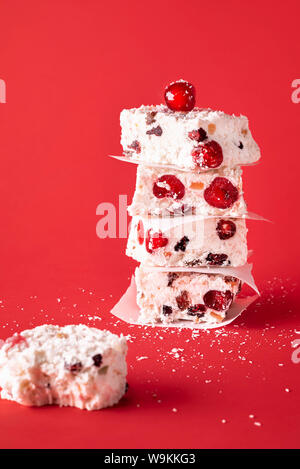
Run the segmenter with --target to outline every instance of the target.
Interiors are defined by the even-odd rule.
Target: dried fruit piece
[[[228,290],[224,292],[216,290],[210,290],[205,294],[203,299],[206,306],[217,311],[224,311],[228,309],[231,304],[233,300],[233,294]]]
[[[169,272],[168,275],[168,285],[166,286],[171,287],[174,281],[175,280],[180,276],[177,273],[173,272]]]
[[[201,142],[207,139],[207,135],[206,131],[202,128],[197,129],[199,130],[194,130],[188,133],[188,137],[192,140],[194,140],[200,143]]]
[[[139,222],[137,226],[137,236],[139,244],[142,245],[144,242],[144,226],[142,220],[139,220]]]
[[[214,312],[210,312],[210,315],[216,319],[217,319],[218,322],[222,322],[223,321],[223,317],[218,314]]]
[[[185,236],[175,245],[174,249],[177,253],[180,249],[183,252],[185,252],[187,244],[189,243],[189,238],[186,236]]]
[[[207,309],[205,305],[203,304],[197,304],[188,308],[188,315],[195,316],[196,316],[199,318],[203,317],[206,310]]]
[[[238,147],[238,148],[243,149],[244,147],[243,143],[240,141]]]
[[[208,124],[208,131],[210,135],[211,133],[211,135],[215,133],[216,129],[216,125],[212,123]]]
[[[230,262],[226,262],[228,258],[228,255],[224,254],[217,254],[209,253],[206,258],[206,262],[210,265],[221,265],[226,264],[224,263],[230,264]]]
[[[81,371],[82,367],[82,363],[81,362],[77,362],[73,364],[65,364],[65,369],[66,369],[71,372],[74,373]]]
[[[92,357],[94,364],[94,366],[99,367],[101,366],[102,362],[102,356],[101,354],[97,354]]]
[[[148,113],[147,112],[146,119],[146,124],[149,125],[153,124],[154,123],[156,119],[155,118],[157,114],[157,112],[156,111],[152,111]]]
[[[224,209],[230,208],[237,200],[239,195],[238,189],[226,178],[222,177],[216,177],[211,183],[209,187],[205,189],[204,193],[204,197],[207,203],[212,206],[217,208]]]
[[[168,244],[168,238],[164,237],[161,231],[152,233],[154,232],[151,228],[147,233],[146,238],[146,249],[150,254],[155,250],[165,246]]]
[[[161,127],[160,126],[156,126],[158,127],[155,127],[151,129],[146,132],[147,135],[152,135],[161,136],[163,132]]]
[[[193,190],[203,190],[204,186],[204,183],[200,182],[192,182],[190,185],[190,189]]]
[[[180,295],[176,297],[176,300],[178,307],[181,311],[187,309],[190,303],[189,298],[188,292],[185,290],[183,291],[182,291]]]
[[[179,111],[186,112],[190,111],[194,108],[195,104],[195,89],[193,85],[183,80],[179,80],[170,84],[166,89],[164,97],[167,105],[171,110],[175,111]]]
[[[133,149],[137,154],[141,153],[141,148],[140,143],[136,140],[134,141],[133,141],[131,145],[128,146],[128,148]]]
[[[165,305],[163,305],[163,311],[162,311],[164,315],[171,315],[173,311],[172,308],[172,307]]]
[[[172,175],[162,175],[153,185],[153,193],[155,197],[160,198],[168,197],[173,199],[178,200],[183,198],[185,194],[185,188],[183,184],[176,176]]]
[[[218,222],[216,229],[218,235],[221,240],[226,240],[232,237],[233,237],[236,232],[236,226],[234,222],[230,220],[226,220],[222,219]]]
[[[221,146],[215,141],[213,140],[203,145],[198,146],[192,151],[192,155],[194,163],[198,166],[205,168],[209,168],[211,169],[219,167],[223,161],[223,154]]]

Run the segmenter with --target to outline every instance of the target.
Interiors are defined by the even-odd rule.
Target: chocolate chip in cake
[[[158,127],[155,127],[146,132],[147,135],[152,135],[161,136],[163,132],[161,127],[160,126],[156,126]]]
[[[184,252],[185,252],[187,244],[188,244],[189,240],[190,239],[186,236],[185,236],[175,245],[174,249],[177,253],[180,250]]]

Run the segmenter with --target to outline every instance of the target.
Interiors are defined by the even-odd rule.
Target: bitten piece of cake
[[[16,334],[2,343],[0,350],[0,376],[1,398],[12,400],[27,406],[40,406],[54,404],[61,406],[73,406],[82,409],[95,410],[114,405],[119,401],[125,392],[127,368],[126,361],[127,344],[125,339],[109,332],[81,325],[70,325],[63,327],[51,325],[44,325]]]

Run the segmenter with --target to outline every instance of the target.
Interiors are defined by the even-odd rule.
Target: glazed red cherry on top
[[[169,109],[173,111],[189,112],[194,108],[195,104],[195,89],[193,85],[184,80],[180,80],[170,84],[165,90],[165,101]]]

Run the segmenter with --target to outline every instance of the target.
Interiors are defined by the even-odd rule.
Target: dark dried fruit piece
[[[201,260],[197,258],[195,259],[194,259],[190,261],[186,261],[185,264],[186,266],[193,267],[201,264]]]
[[[99,367],[101,366],[102,362],[102,356],[101,354],[97,354],[92,357],[94,364],[94,366]]]
[[[168,244],[168,238],[164,237],[161,231],[153,233],[152,229],[151,229],[147,231],[146,240],[146,249],[150,254],[155,250],[164,247]]]
[[[228,266],[230,263],[230,261],[227,261],[228,257],[226,254],[217,254],[209,253],[206,258],[206,262],[210,265],[222,265],[226,263]]]
[[[176,200],[182,199],[185,194],[185,187],[183,184],[176,176],[167,174],[160,177],[158,179],[153,185],[153,193],[156,198],[163,198],[167,197],[172,198]]]
[[[137,226],[137,238],[140,245],[142,245],[144,242],[144,226],[142,220],[140,220]]]
[[[204,193],[204,197],[207,203],[212,206],[217,208],[224,209],[230,208],[238,199],[239,195],[238,189],[226,178],[222,177],[216,177],[211,183],[209,187],[205,189]]]
[[[203,317],[206,310],[207,309],[205,305],[203,304],[197,304],[188,308],[188,312],[187,314],[192,316],[196,316],[199,318]]]
[[[185,252],[187,244],[189,243],[189,238],[186,236],[185,236],[175,245],[174,249],[177,253],[180,250],[184,252]]]
[[[234,222],[230,220],[226,220],[222,219],[218,222],[216,229],[218,235],[221,240],[226,240],[232,237],[236,232],[236,226]]]
[[[163,305],[163,314],[166,315],[171,315],[173,311],[172,308],[172,307],[165,305]]]
[[[181,311],[187,309],[190,303],[188,293],[185,289],[184,291],[182,291],[180,295],[176,297],[176,300],[178,307]]]
[[[125,392],[126,394],[129,388],[129,386],[128,382],[126,382],[125,387]]]
[[[244,147],[243,143],[240,141],[238,147],[238,148],[243,149]]]
[[[233,294],[228,290],[224,292],[216,290],[209,290],[204,296],[204,302],[206,306],[217,311],[226,311],[230,306],[233,300]]]
[[[168,282],[167,286],[170,287],[171,287],[173,283],[179,276],[177,273],[173,272],[168,272]]]
[[[138,154],[141,153],[141,148],[140,143],[137,140],[133,141],[131,145],[127,147],[133,150]]]
[[[151,129],[146,132],[147,135],[152,135],[161,136],[163,132],[161,127],[160,126],[156,126],[158,127],[155,127]]]
[[[206,131],[202,128],[197,129],[199,130],[194,130],[188,133],[188,137],[192,140],[194,140],[200,143],[201,142],[207,139],[207,135]]]
[[[225,276],[224,279],[225,282],[228,283],[236,283],[238,279],[236,277],[230,276]]]
[[[146,124],[149,125],[153,124],[154,123],[156,119],[155,118],[157,114],[157,112],[156,111],[152,111],[148,113],[147,112],[146,119]]]
[[[194,108],[195,104],[195,89],[193,85],[183,80],[181,80],[172,83],[166,88],[164,97],[167,105],[171,110],[175,111],[179,111],[186,112],[190,111]]]
[[[65,369],[66,369],[71,372],[74,373],[81,371],[82,367],[82,363],[80,362],[75,363],[70,365],[71,364],[65,364]]]
[[[209,168],[211,169],[219,167],[223,161],[223,154],[221,146],[215,141],[213,140],[205,144],[195,148],[192,152],[193,162],[198,166],[205,168]]]

